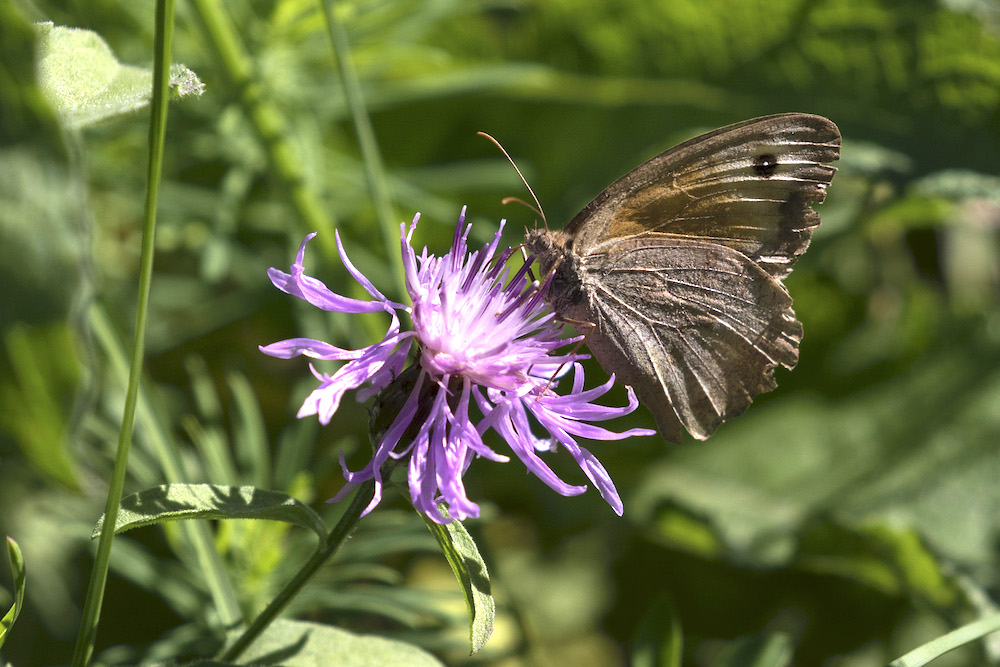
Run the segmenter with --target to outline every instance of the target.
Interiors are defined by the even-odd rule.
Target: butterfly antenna
[[[518,197],[510,196],[502,198],[501,203],[505,205],[513,203],[521,205],[537,214],[544,219],[544,214],[539,209]]]
[[[502,204],[513,203],[519,203],[525,206],[539,215],[547,230],[547,221],[541,206],[540,202],[520,170],[508,153],[504,148],[495,138],[488,134],[480,131],[477,134],[491,141],[504,155],[513,167],[535,203],[534,207],[518,197],[507,197],[502,200]]]

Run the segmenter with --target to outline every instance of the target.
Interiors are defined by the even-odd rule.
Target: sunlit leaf
[[[487,568],[473,539],[465,529],[461,522],[456,521],[443,525],[434,522],[425,516],[421,515],[429,529],[436,538],[454,573],[464,594],[470,618],[470,633],[471,653],[475,653],[483,647],[492,635],[495,615],[495,604],[490,591],[490,582]],[[439,508],[448,516],[444,507]]]
[[[89,30],[59,26],[48,22],[37,24],[38,79],[44,93],[67,124],[72,127],[80,127],[93,124],[101,120],[135,111],[148,105],[152,94],[152,70],[119,63],[106,42],[99,34]],[[170,88],[178,96],[202,93],[203,87],[195,74],[183,66],[175,65],[170,70]]]
[[[395,665],[411,667],[438,667],[443,664],[430,654],[412,645],[399,641],[368,635],[359,635],[324,624],[278,618],[240,657],[240,664],[283,665],[290,667],[309,667],[321,665],[337,665],[341,667],[381,667],[387,665]]]
[[[296,499],[282,493],[263,490],[248,486],[239,487],[205,484],[176,484],[163,485],[145,490],[123,498],[117,518],[115,529],[116,533],[152,524],[183,519],[263,519],[287,522],[310,529],[323,539],[326,535],[326,529],[321,519],[313,510]],[[94,531],[93,537],[100,536],[104,519],[102,515]]]
[[[994,614],[968,624],[919,647],[890,663],[888,667],[921,667],[941,656],[968,643],[981,639],[994,632],[1000,630],[1000,614]]]

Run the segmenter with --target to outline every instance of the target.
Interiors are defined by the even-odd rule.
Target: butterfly
[[[621,177],[590,202],[563,230],[533,229],[526,233],[525,244],[545,275],[552,274],[547,297],[555,313],[588,334],[587,346],[603,368],[634,389],[641,403],[652,412],[661,436],[669,442],[681,442],[682,427],[699,440],[707,439],[724,421],[743,413],[757,394],[775,389],[774,367],[792,368],[797,364],[803,329],[792,308],[792,300],[782,281],[807,247],[820,218],[810,205],[823,201],[836,169],[825,164],[839,159],[841,136],[836,124],[818,115],[791,113],[759,117],[709,132],[664,151]]]

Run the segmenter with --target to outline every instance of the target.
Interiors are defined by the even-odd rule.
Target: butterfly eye
[[[769,178],[775,174],[778,164],[777,157],[771,153],[766,153],[754,157],[753,167],[754,173],[758,176],[765,178]]]

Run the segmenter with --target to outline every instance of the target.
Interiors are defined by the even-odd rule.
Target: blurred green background
[[[499,622],[484,652],[468,659],[464,605],[444,558],[406,502],[391,494],[292,609],[298,617],[416,642],[454,665],[654,665],[682,641],[684,665],[735,665],[756,652],[774,651],[799,665],[876,666],[994,607],[1000,504],[1000,6],[990,0],[618,0],[372,0],[337,3],[385,165],[399,222],[423,213],[414,244],[444,253],[462,205],[468,205],[476,243],[486,241],[504,216],[511,245],[535,216],[500,199],[525,193],[511,168],[476,131],[497,136],[525,172],[552,226],[560,226],[616,177],[665,148],[705,130],[755,116],[792,110],[822,114],[839,124],[844,137],[842,158],[810,249],[787,282],[806,332],[795,372],[777,371],[778,387],[706,442],[668,446],[655,438],[591,444],[622,492],[626,515],[618,519],[593,490],[577,498],[561,498],[515,464],[477,462],[466,476],[470,497],[483,504],[483,520],[467,522],[491,569]],[[173,55],[206,83],[205,95],[171,104],[157,242],[148,364],[126,493],[165,482],[163,447],[181,453],[184,480],[253,485],[292,493],[335,519],[339,508],[324,503],[341,485],[337,451],[357,470],[368,459],[366,408],[348,399],[327,428],[293,416],[314,382],[304,360],[271,360],[256,346],[303,334],[354,348],[374,341],[386,324],[379,317],[325,317],[272,287],[265,270],[289,267],[300,239],[319,222],[339,229],[352,260],[385,291],[395,287],[321,10],[306,0],[230,2],[179,2]],[[123,64],[151,66],[153,0],[14,0],[0,15],[0,530],[20,542],[28,569],[27,606],[3,652],[17,666],[68,663],[94,547],[89,535],[103,505],[117,433],[135,304],[148,119],[146,110],[77,130],[64,129],[34,84],[31,21],[86,28],[100,34]],[[97,648],[102,661],[126,663],[212,655],[221,638],[218,619],[182,528],[144,528],[116,540]],[[308,555],[312,537],[279,523],[228,522],[214,525],[216,543],[248,615],[256,613]],[[309,245],[308,272],[355,296],[327,236]],[[987,664],[999,653],[984,643],[944,657],[939,665]],[[11,605],[9,572],[0,566],[0,610]],[[584,478],[569,460],[555,468],[577,484]],[[644,409],[615,425],[653,424]]]

